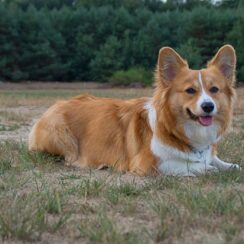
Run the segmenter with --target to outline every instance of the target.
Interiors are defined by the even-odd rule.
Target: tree
[[[18,57],[17,51],[18,51],[19,44],[16,40],[18,37],[18,33],[16,27],[16,19],[12,17],[12,13],[17,14],[15,10],[16,9],[9,9],[12,11],[7,11],[6,7],[4,5],[0,5],[0,57],[1,55],[0,64],[0,79],[14,80],[18,80],[19,79],[24,75],[20,69],[19,68],[17,63]]]
[[[237,55],[237,76],[240,81],[244,81],[244,54],[243,50],[244,46],[244,17],[243,13],[244,9],[244,1],[240,1],[237,12],[238,14],[237,20],[233,26],[232,30],[228,33],[227,34],[227,41],[233,45],[235,46]]]
[[[243,55],[244,41],[243,1],[231,0],[229,6],[226,1],[219,5],[214,5],[208,0],[201,1],[193,0],[184,1],[180,0],[170,0],[165,3],[159,0],[77,0],[9,0],[0,2],[0,79],[5,80],[22,80],[26,79],[33,80],[87,80],[106,81],[115,71],[142,70],[153,70],[155,66],[159,49],[163,46],[170,46],[177,49],[189,62],[192,68],[200,68],[210,59],[219,47],[226,43],[230,43],[236,48],[238,59],[237,73],[240,80],[244,79],[244,59]],[[139,66],[143,69],[132,69]]]
[[[120,55],[121,51],[121,45],[119,41],[116,37],[112,36],[110,36],[107,40],[106,42],[100,49],[97,53],[95,58],[91,61],[90,65],[92,77],[95,81],[99,79],[103,81],[107,81],[108,77],[112,75],[112,73],[122,68],[122,63]]]

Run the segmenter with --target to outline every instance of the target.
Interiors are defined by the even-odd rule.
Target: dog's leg
[[[78,157],[77,154],[78,153],[74,150],[73,152],[69,151],[69,153],[65,155],[65,165],[68,166],[72,166],[76,161]]]
[[[146,150],[142,150],[133,158],[132,158],[131,162],[129,165],[129,171],[138,175],[143,176],[152,173],[157,173],[157,171],[156,167],[157,161],[155,157],[151,154],[151,152],[145,149]]]
[[[72,135],[71,133],[67,134],[65,138],[62,138],[62,142],[58,143],[59,149],[62,155],[64,155],[65,159],[65,165],[69,166],[73,166],[73,165],[77,160],[79,156],[78,142],[77,141]]]
[[[66,165],[71,165],[77,160],[79,155],[78,145],[78,141],[73,135],[70,129],[66,126],[64,122],[60,121],[60,123],[53,123],[40,119],[33,127],[29,137],[29,150],[36,150],[41,151],[48,152],[55,155],[60,155],[64,156]]]
[[[78,159],[70,163],[66,163],[67,166],[69,166],[79,169],[83,169],[88,167],[88,164],[80,159],[78,157]]]
[[[208,164],[192,162],[188,162],[184,160],[168,160],[163,162],[162,162],[159,167],[160,171],[165,175],[178,176],[195,176],[207,173],[208,172],[216,171],[218,169]]]
[[[211,164],[212,165],[215,167],[216,167],[220,170],[226,171],[227,170],[241,170],[241,167],[237,164],[228,163],[221,160],[216,156],[214,156],[212,161]]]

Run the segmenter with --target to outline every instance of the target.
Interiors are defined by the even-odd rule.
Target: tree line
[[[190,0],[186,1],[174,0],[164,2],[157,0],[23,0],[1,0],[0,7],[0,80],[19,81],[23,80],[60,81],[99,81],[106,82],[117,72],[125,71],[135,68],[140,72],[144,70],[150,72],[154,69],[159,49],[163,46],[169,46],[174,48],[187,60],[192,68],[200,68],[212,57],[219,47],[226,43],[232,44],[236,48],[238,59],[238,67],[237,71],[238,79],[244,81],[244,16],[243,1],[227,0],[215,5],[208,1],[202,1]]]

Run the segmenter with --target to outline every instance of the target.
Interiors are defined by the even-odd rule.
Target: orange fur
[[[63,155],[68,165],[83,167],[98,167],[102,165],[112,166],[121,171],[127,171],[142,175],[157,171],[158,159],[152,152],[150,146],[153,134],[148,117],[148,112],[145,108],[145,104],[150,101],[148,97],[124,101],[119,99],[99,98],[87,95],[82,95],[66,101],[58,102],[48,109],[34,126],[29,136],[29,150],[35,150],[46,151],[53,154]],[[173,50],[169,48],[164,48],[160,50],[155,78],[156,87],[152,102],[157,114],[155,132],[159,139],[165,144],[184,152],[189,152],[193,148],[184,132],[183,125],[190,118],[185,109],[195,110],[197,100],[199,96],[198,71],[189,69],[187,63]],[[219,136],[223,134],[229,126],[231,121],[233,98],[235,94],[233,89],[234,73],[226,75],[227,68],[223,66],[223,74],[219,65],[219,57],[223,52],[217,53],[206,69],[201,70],[206,90],[214,84],[218,86],[221,91],[217,94],[211,94],[220,111],[214,119],[220,124]],[[185,89],[190,86],[198,91],[193,97],[185,93]]]
[[[131,171],[141,175],[153,171],[156,165],[156,161],[150,151],[150,141],[152,134],[147,121],[147,114],[143,107],[147,99],[143,98],[126,101],[88,96],[84,95],[65,101],[58,102],[48,110],[34,127],[29,145],[29,149],[36,150],[46,151],[50,153],[64,155],[67,162],[72,165],[83,167],[87,166],[98,167],[103,164],[115,167],[120,171]]]

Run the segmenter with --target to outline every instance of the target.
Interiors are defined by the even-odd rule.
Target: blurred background
[[[206,65],[207,61],[214,55],[218,48],[227,43],[232,44],[236,49],[238,58],[237,75],[239,82],[244,81],[244,0],[225,0],[221,1],[199,0],[111,0],[0,0],[0,81],[91,81],[102,82],[117,85],[128,85],[136,83],[149,86],[152,82],[152,76],[155,66],[159,49],[163,46],[169,46],[174,48],[187,60],[192,68],[199,68]]]

